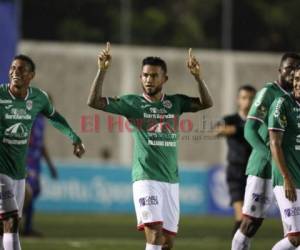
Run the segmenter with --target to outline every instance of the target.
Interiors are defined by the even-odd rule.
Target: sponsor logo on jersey
[[[31,119],[31,115],[29,114],[27,114],[26,109],[11,108],[10,110],[10,114],[8,113],[5,114],[5,119],[10,120],[29,120]]]
[[[167,110],[165,108],[159,109],[155,107],[152,107],[149,109],[151,113],[158,114],[166,114],[167,112]]]
[[[171,147],[176,147],[177,143],[176,141],[168,141],[154,140],[150,140],[149,138],[148,143],[148,145],[155,146]]]
[[[14,197],[14,195],[12,191],[13,190],[6,190],[8,191],[0,192],[0,198],[1,200],[5,200],[10,199]]]
[[[263,194],[252,193],[252,200],[259,203],[266,204],[270,202],[268,197]]]
[[[169,123],[164,122],[160,122],[160,123],[155,124],[149,128],[148,129],[147,131],[150,132],[162,133],[162,132],[166,133],[175,132],[175,130],[173,129]]]
[[[174,119],[175,115],[173,114],[151,114],[145,113],[143,114],[144,118],[157,119],[162,119],[160,120],[167,119]]]
[[[279,98],[279,99],[276,104],[275,108],[274,115],[275,118],[279,117],[280,113],[280,109],[284,100],[286,99],[282,98]]]
[[[12,100],[10,100],[0,99],[0,104],[11,104],[12,102]]]
[[[30,109],[31,111],[33,104],[32,100],[27,100],[26,103],[26,107],[29,111]]]
[[[4,106],[6,110],[7,108],[7,110],[13,107],[13,105],[12,104]]]
[[[143,197],[139,199],[139,203],[141,207],[146,206],[155,206],[159,204],[158,199],[158,197],[154,195],[149,196]]]
[[[5,130],[4,135],[11,138],[23,138],[21,139],[27,138],[29,134],[28,131],[27,127],[22,123],[16,123]]]
[[[169,100],[165,100],[164,99],[163,104],[164,107],[169,109],[172,108],[172,102]]]
[[[300,207],[294,207],[292,208],[284,209],[284,213],[285,217],[291,217],[300,215]]]

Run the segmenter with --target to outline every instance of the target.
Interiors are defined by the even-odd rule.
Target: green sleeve
[[[67,122],[64,117],[57,112],[55,110],[55,112],[52,116],[48,117],[50,121],[51,124],[66,136],[71,139],[73,143],[80,143],[81,141],[80,137],[74,132]]]
[[[270,151],[259,134],[259,129],[261,125],[261,122],[253,119],[247,119],[245,126],[244,132],[244,136],[245,138],[251,146],[251,147],[259,152],[263,155],[269,158],[270,156]]]
[[[271,130],[285,131],[285,129],[287,125],[287,117],[285,105],[285,98],[283,97],[278,97],[280,98],[276,98],[271,106],[269,113],[268,122],[268,129]]]
[[[49,98],[48,94],[44,91],[41,90],[43,95],[42,99],[41,99],[43,103],[44,103],[43,108],[41,112],[47,117],[49,118],[51,116],[55,113],[55,109],[52,103]]]
[[[190,112],[194,112],[196,111],[192,109],[192,103],[195,99],[199,99],[196,97],[190,97],[186,95],[179,94],[178,93],[177,98],[179,98],[180,103],[180,107],[181,113]]]
[[[107,97],[107,104],[104,110],[105,111],[110,113],[117,114],[127,117],[129,117],[131,112],[133,112],[133,108],[130,104],[130,96],[123,96],[119,97]]]
[[[269,88],[265,87],[262,89],[257,93],[252,105],[248,114],[248,118],[254,119],[259,121],[262,123],[267,122],[268,116],[267,118],[268,112],[268,110],[273,101],[273,95],[271,95],[271,91]]]

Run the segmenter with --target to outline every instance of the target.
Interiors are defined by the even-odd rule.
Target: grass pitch
[[[145,248],[143,233],[136,231],[135,226],[136,223],[134,215],[91,214],[90,214],[37,214],[35,220],[36,228],[45,234],[43,238],[35,238],[21,237],[22,250],[74,250],[78,249],[87,250],[141,250]],[[181,216],[180,231],[176,239],[174,250],[217,250],[230,249],[231,238],[232,218],[211,216]],[[252,250],[263,250],[270,249],[282,236],[281,219],[267,219],[252,243]]]

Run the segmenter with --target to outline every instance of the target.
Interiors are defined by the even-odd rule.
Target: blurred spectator
[[[244,85],[238,89],[237,103],[238,109],[237,113],[230,115],[224,117],[222,122],[217,123],[216,130],[216,135],[226,137],[228,146],[227,160],[226,179],[228,185],[231,202],[231,204],[234,210],[235,222],[233,229],[233,235],[240,225],[242,218],[242,209],[247,178],[245,174],[248,159],[251,153],[252,148],[244,138],[244,127],[248,112],[250,108],[256,92],[255,88],[250,85]]]
[[[35,209],[34,206],[37,199],[41,192],[40,180],[41,166],[41,162],[42,158],[44,158],[50,171],[51,177],[57,180],[57,174],[56,169],[51,160],[48,153],[44,142],[45,120],[44,116],[40,114],[37,117],[32,127],[28,150],[27,155],[27,172],[25,197],[24,212],[23,210],[24,221],[23,236],[30,236],[39,237],[43,235],[34,229],[33,225],[33,221]]]

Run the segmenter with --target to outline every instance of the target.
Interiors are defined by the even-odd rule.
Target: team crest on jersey
[[[267,111],[266,107],[262,105],[262,106],[259,107],[257,111],[257,114],[258,118],[263,119],[266,117]]]
[[[172,108],[172,102],[169,100],[165,100],[164,99],[163,104],[164,107],[169,109]]]
[[[26,107],[29,111],[30,109],[31,111],[33,104],[32,100],[28,100],[26,103]]]
[[[279,117],[278,121],[280,126],[284,128],[287,126],[287,117],[284,115],[283,115]]]

